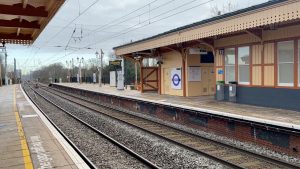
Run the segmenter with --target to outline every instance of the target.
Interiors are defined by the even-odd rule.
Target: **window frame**
[[[294,87],[295,81],[295,54],[294,54],[296,49],[295,48],[295,41],[293,40],[286,40],[284,41],[278,41],[277,44],[277,49],[276,54],[277,52],[277,59],[276,57],[277,61],[277,85],[280,87]],[[293,42],[293,57],[292,62],[284,62],[280,63],[279,61],[280,59],[279,55],[279,51],[278,47],[280,43],[284,43],[285,42]],[[293,72],[293,82],[291,83],[280,83],[280,72],[279,74],[280,68],[278,67],[282,64],[291,64],[291,63],[293,64],[293,68],[294,68],[292,72]]]
[[[237,58],[236,56],[237,60],[236,63],[237,61],[238,76],[237,74],[238,78],[238,84],[246,85],[250,85],[251,77],[251,63],[250,65],[251,61],[251,46],[247,45],[247,46],[241,46],[237,47]],[[249,63],[247,64],[240,64],[239,61],[239,50],[240,48],[244,48],[247,47],[249,50],[249,54],[248,52],[249,56],[248,55],[249,59],[248,57],[249,60]],[[240,66],[248,66],[249,70],[249,78],[248,82],[241,82],[240,79]]]
[[[296,73],[298,73],[297,77],[298,76],[297,88],[298,87],[299,89],[300,85],[300,39],[298,39],[296,40],[298,45],[297,44],[297,49],[294,50],[297,50],[296,56],[297,58],[298,64],[297,62],[298,66],[298,69]]]
[[[224,77],[225,84],[229,84],[229,80],[228,82],[227,79],[228,77],[226,76],[227,72],[227,67],[233,67],[234,69],[234,81],[236,81],[236,63],[237,65],[236,60],[236,49],[237,51],[236,47],[227,47],[229,48],[225,48],[224,51],[224,69],[225,69],[224,73],[225,79]],[[234,51],[234,64],[226,64],[226,49],[233,49]]]

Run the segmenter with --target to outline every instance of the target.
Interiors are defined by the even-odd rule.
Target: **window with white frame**
[[[249,65],[250,57],[250,47],[248,46],[244,47],[239,47],[238,50],[238,79],[239,84],[250,84],[250,69]]]
[[[226,48],[225,51],[225,81],[228,85],[228,82],[233,81],[235,81],[235,48]]]
[[[155,58],[144,58],[143,61],[144,62],[142,62],[144,67],[157,67],[158,66],[157,61],[157,59]]]
[[[294,41],[285,41],[283,42],[278,42],[277,48],[278,64],[278,85],[281,86],[293,86],[294,84]]]
[[[300,40],[298,40],[298,85],[300,88]]]

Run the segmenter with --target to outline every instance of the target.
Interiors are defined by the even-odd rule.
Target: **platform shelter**
[[[3,42],[15,44],[32,44],[37,38],[52,18],[57,12],[58,10],[63,4],[66,0],[0,0],[0,41]]]
[[[229,91],[228,83],[234,81],[238,83],[236,102],[240,103],[296,110],[300,110],[299,104],[300,96],[300,54],[299,50],[300,46],[300,18],[299,13],[300,5],[300,1],[296,0],[279,0],[275,1],[271,1],[201,21],[162,33],[158,35],[120,46],[114,48],[116,55],[129,59],[140,64],[141,78],[140,84],[142,92],[152,91],[156,91],[161,94],[190,97],[191,96],[205,96],[216,95],[216,82],[225,82],[225,100],[229,100]],[[154,67],[150,67],[143,64],[150,59],[154,59],[158,62]]]

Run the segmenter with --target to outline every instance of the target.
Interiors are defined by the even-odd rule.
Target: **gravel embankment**
[[[243,142],[229,138],[217,135],[212,133],[208,133],[203,131],[197,130],[178,124],[165,121],[162,120],[148,115],[126,110],[122,110],[122,108],[118,108],[121,110],[126,112],[127,113],[140,117],[153,121],[163,124],[165,124],[172,127],[177,128],[190,133],[198,135],[202,137],[217,141],[243,149],[249,151],[266,156],[268,156],[274,158],[280,159],[289,163],[295,164],[300,166],[300,158],[293,157],[288,155],[284,153],[276,152],[266,147],[262,147],[248,142]],[[83,98],[91,101],[95,101],[95,100],[81,96]],[[74,94],[74,96],[79,96],[75,94]],[[99,104],[101,104],[100,101]]]
[[[51,119],[68,137],[99,169],[101,168],[110,169],[108,168],[114,169],[118,168],[123,169],[131,168],[135,169],[148,168],[148,167],[144,165],[139,161],[108,141],[104,138],[100,136],[84,125],[55,107],[51,105],[42,98],[36,95],[33,97],[35,101],[40,107]],[[31,97],[33,94],[31,91],[30,93]]]
[[[128,125],[112,119],[95,112],[89,110],[76,105],[72,103],[66,101],[45,91],[41,91],[41,93],[46,94],[54,102],[58,104],[68,110],[73,114],[97,128],[130,148],[149,160],[155,163],[163,168],[186,168],[190,169],[197,168],[226,168],[226,167],[209,159],[202,156],[198,154],[187,150],[174,144],[168,142],[153,135],[140,130]]]

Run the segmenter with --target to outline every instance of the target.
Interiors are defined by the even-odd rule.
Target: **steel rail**
[[[210,141],[217,144],[239,151],[252,156],[257,157],[257,159],[259,159],[272,163],[276,165],[284,166],[290,168],[296,168],[294,169],[300,168],[300,166],[294,165],[296,164],[291,164],[281,160],[266,156],[249,151],[235,147],[235,146],[230,145],[217,141],[206,138],[189,132],[187,132],[181,129],[175,128],[171,126],[154,121],[125,112],[104,104],[97,103],[92,101],[81,98],[77,96],[74,96],[63,91],[47,87],[45,87],[45,88],[53,90],[57,92],[62,92],[66,95],[83,101],[92,104],[96,104],[96,105],[104,107],[111,110],[116,111],[127,114],[127,115],[136,117],[145,120],[150,121],[153,123],[167,127],[180,132],[185,132],[193,136],[198,137],[205,140]],[[178,145],[183,146],[195,152],[195,151],[199,153],[222,163],[224,162],[228,164],[226,165],[230,165],[233,163],[228,162],[205,153],[201,152],[190,147],[167,138],[155,133],[149,131],[145,129],[117,118],[108,115],[90,107],[67,98],[66,98],[62,96],[58,96],[60,97],[84,107],[90,110],[98,112],[104,115],[123,122],[127,124],[132,125],[144,131],[149,132],[161,138],[166,139]],[[237,168],[241,168],[241,167],[234,164],[230,167]],[[46,89],[43,90],[47,91]]]
[[[98,169],[93,162],[89,160],[79,148],[66,136],[63,132],[50,118],[40,107],[33,99],[23,87],[22,84],[21,86],[23,90],[30,100],[38,109],[46,118],[51,124],[63,137],[71,146],[76,152],[83,160],[91,169]],[[29,87],[32,89],[30,86]]]
[[[160,169],[160,167],[143,157],[129,148],[127,147],[123,144],[114,139],[103,132],[97,129],[81,119],[77,117],[71,113],[53,102],[32,88],[30,87],[33,91],[45,100],[53,105],[70,116],[86,126],[91,129],[95,132],[102,136],[109,141],[123,150],[134,157],[141,162],[147,166],[154,169]]]
[[[51,86],[55,86],[51,88],[54,89],[57,87],[61,87],[67,89],[82,91],[86,92],[90,92],[94,94],[98,94],[106,96],[114,97],[115,98],[129,100],[131,101],[144,103],[153,105],[157,105],[173,109],[187,110],[194,113],[211,117],[214,117],[226,120],[230,120],[236,122],[246,124],[257,127],[260,127],[269,130],[271,129],[275,131],[283,132],[287,132],[293,134],[300,134],[300,130],[285,127],[281,126],[276,126],[271,124],[267,124],[265,123],[252,121],[244,119],[239,119],[235,117],[228,117],[224,115],[222,115],[210,114],[210,113],[197,110],[191,110],[187,108],[175,107],[177,106],[159,103],[155,103],[150,101],[140,100],[136,98],[127,98],[126,96],[122,96],[94,91],[86,89],[79,88],[68,86],[59,85],[53,84],[49,84],[50,88]],[[62,91],[65,89],[60,89],[58,90]],[[42,84],[42,86],[47,86],[44,84]]]
[[[200,151],[186,145],[180,143],[168,138],[162,136],[156,133],[150,131],[143,128],[130,123],[114,117],[112,116],[110,116],[97,110],[85,105],[74,101],[61,96],[57,96],[63,98],[73,103],[75,103],[81,106],[90,110],[98,112],[107,117],[112,118],[116,120],[137,128],[141,130],[152,134],[160,138],[168,141],[174,144],[184,148],[202,155],[208,158],[218,162],[231,168],[236,169],[246,169],[242,167],[235,164],[221,159],[206,153],[202,151]],[[109,108],[110,110],[119,111],[111,108]],[[86,101],[86,100],[81,99],[81,100]],[[96,103],[90,102],[94,104]],[[171,127],[167,126],[165,127],[169,127],[169,128]],[[46,91],[48,90],[43,89]],[[79,97],[78,99],[80,99]],[[124,113],[123,111],[122,113]],[[156,123],[155,121],[154,123]],[[157,124],[159,124],[158,122]]]

